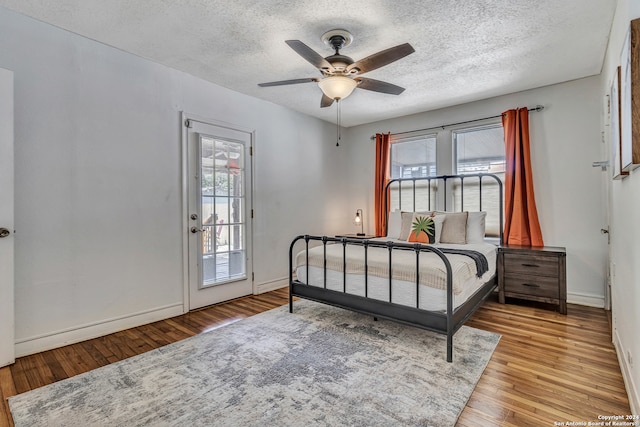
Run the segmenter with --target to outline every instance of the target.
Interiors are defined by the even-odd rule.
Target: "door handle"
[[[4,228],[0,228],[0,238],[8,237],[11,233],[8,229]]]
[[[191,227],[190,231],[195,234],[196,233],[204,231],[202,229],[198,229],[198,228],[194,226],[192,227]]]

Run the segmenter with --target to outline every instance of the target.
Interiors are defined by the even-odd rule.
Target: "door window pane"
[[[215,195],[226,196],[229,190],[229,173],[225,170],[217,170],[215,176],[215,183],[214,181],[215,189]]]
[[[240,225],[234,225],[230,227],[229,240],[230,250],[240,250],[244,249],[244,244],[243,227]]]

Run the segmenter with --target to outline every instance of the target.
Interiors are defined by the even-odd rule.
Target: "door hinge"
[[[255,281],[255,275],[253,271],[252,274],[252,281]]]
[[[184,122],[185,127],[190,128],[192,127],[192,124],[190,120],[188,119],[187,118]]]
[[[255,218],[254,217],[254,211],[255,210],[251,209],[251,219]]]
[[[250,156],[254,155],[253,154],[253,148],[251,145],[249,148]]]

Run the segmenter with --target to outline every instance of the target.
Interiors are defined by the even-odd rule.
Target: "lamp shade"
[[[344,76],[331,76],[324,78],[318,82],[319,87],[326,96],[332,99],[344,99],[350,95],[357,85],[357,82],[351,78]]]

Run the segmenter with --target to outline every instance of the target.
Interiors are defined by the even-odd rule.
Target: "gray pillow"
[[[440,243],[462,244],[466,244],[466,230],[467,226],[468,212],[461,212],[459,213],[447,213],[443,223],[442,230],[440,234]]]

